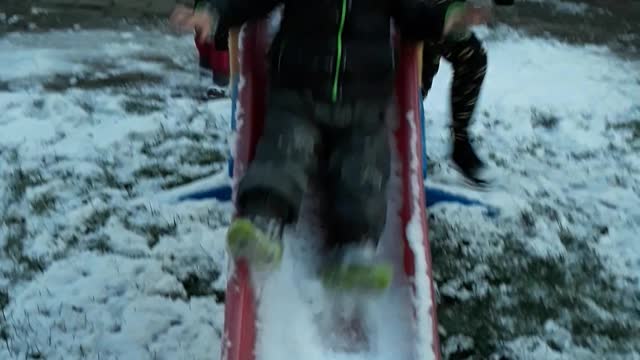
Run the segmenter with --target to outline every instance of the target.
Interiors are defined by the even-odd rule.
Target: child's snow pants
[[[240,216],[277,216],[286,224],[297,221],[301,203],[310,181],[320,181],[326,191],[327,216],[326,221],[330,245],[336,245],[351,242],[368,242],[377,243],[384,227],[386,216],[386,189],[390,171],[390,150],[386,118],[387,102],[376,102],[364,99],[348,104],[332,104],[315,101],[310,94],[291,90],[270,89],[264,132],[258,144],[255,158],[238,185],[238,204]]]

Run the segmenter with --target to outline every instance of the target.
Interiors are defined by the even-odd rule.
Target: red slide
[[[416,349],[412,350],[412,358],[416,360],[440,359],[434,292],[432,280],[430,247],[428,243],[424,188],[422,174],[422,151],[418,85],[417,47],[413,45],[399,45],[399,58],[396,84],[397,104],[397,125],[393,138],[398,152],[396,168],[400,179],[399,190],[393,194],[395,201],[401,200],[396,216],[398,224],[393,240],[403,242],[401,260],[414,307],[411,328],[415,336]],[[236,115],[237,133],[234,157],[234,200],[237,182],[254,156],[257,142],[261,134],[265,108],[267,32],[266,21],[253,24],[245,24],[240,35],[240,84],[238,88],[238,101]],[[254,360],[257,337],[255,293],[251,285],[250,273],[246,262],[240,261],[234,264],[233,272],[228,281],[226,296],[225,321],[221,350],[223,360]]]

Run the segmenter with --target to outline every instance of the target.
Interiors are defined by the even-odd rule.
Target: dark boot
[[[475,186],[480,187],[484,187],[488,185],[488,180],[483,178],[482,172],[485,170],[486,166],[484,162],[479,158],[470,141],[466,130],[454,131],[453,134],[453,146],[451,158],[455,168],[469,181]]]
[[[370,292],[381,292],[388,288],[392,280],[393,274],[393,269],[390,264],[378,262],[375,258],[376,246],[374,242],[358,242],[347,244],[337,247],[329,257],[322,271],[322,281],[327,288],[343,290],[352,290]]]
[[[244,258],[259,269],[270,269],[278,266],[281,260],[283,250],[282,239],[285,222],[288,215],[286,204],[281,198],[265,191],[254,191],[244,195],[240,202],[239,217],[230,225],[227,236],[227,244],[230,252],[234,259]]]
[[[229,76],[222,73],[219,73],[214,71],[212,76],[213,80],[213,84],[207,88],[207,97],[211,98],[215,98],[228,97],[230,92],[229,89]]]

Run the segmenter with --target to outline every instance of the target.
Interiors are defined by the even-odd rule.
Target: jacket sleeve
[[[430,41],[437,41],[442,39],[446,20],[452,13],[461,9],[464,5],[463,1],[438,0],[434,1],[415,0],[395,0],[392,15],[396,26],[402,35],[404,39],[419,41],[429,40]]]
[[[209,6],[217,10],[219,15],[224,21],[227,27],[234,27],[239,26],[248,21],[257,20],[263,18],[279,4],[284,0],[208,0]]]

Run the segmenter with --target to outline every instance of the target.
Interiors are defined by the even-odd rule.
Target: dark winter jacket
[[[270,51],[270,81],[275,87],[309,91],[317,100],[331,102],[350,102],[358,98],[379,99],[384,102],[390,95],[392,90],[395,60],[390,37],[390,26],[392,18],[404,39],[419,41],[426,39],[439,40],[442,36],[448,5],[435,6],[424,0],[209,0],[210,6],[216,9],[226,25],[234,28],[248,21],[263,18],[278,5],[285,4],[280,29],[273,42]]]

